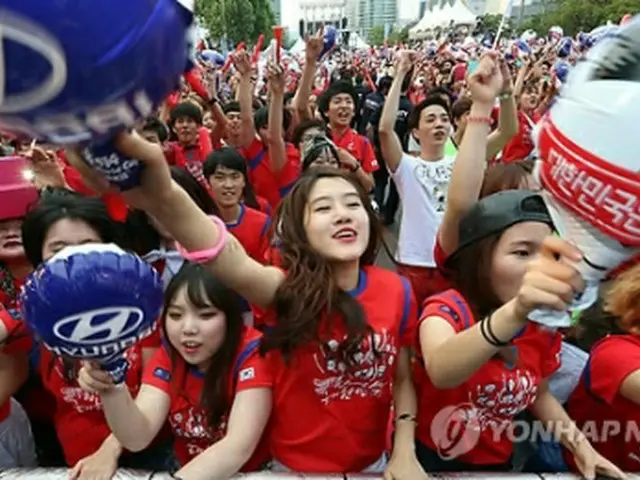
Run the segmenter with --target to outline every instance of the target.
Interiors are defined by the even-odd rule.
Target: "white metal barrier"
[[[498,473],[461,473],[441,473],[428,475],[431,479],[440,480],[468,479],[479,480],[580,480],[581,477],[565,474],[540,474]],[[261,472],[241,475],[234,477],[249,480],[299,480],[303,479],[318,480],[378,480],[382,477],[362,475],[353,475],[291,474]],[[66,469],[54,469],[36,468],[34,469],[16,469],[0,470],[0,479],[57,480],[67,480],[70,471]],[[171,476],[167,473],[138,471],[121,469],[117,473],[113,480],[170,480]],[[640,474],[629,474],[629,480],[640,480]]]

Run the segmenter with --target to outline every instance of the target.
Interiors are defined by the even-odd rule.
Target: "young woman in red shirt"
[[[239,471],[258,471],[269,459],[268,444],[260,441],[271,410],[271,378],[268,364],[259,354],[260,332],[244,326],[240,314],[240,298],[220,283],[208,270],[197,264],[186,264],[167,287],[162,318],[165,345],[158,350],[145,370],[142,387],[135,399],[128,390],[116,388],[107,372],[86,363],[80,374],[80,382],[87,391],[100,394],[108,422],[116,438],[129,450],[138,451],[147,448],[168,417],[175,439],[174,447],[181,468],[174,477],[189,479],[229,478]]]
[[[81,364],[54,355],[42,346],[33,357],[46,389],[55,399],[55,411],[53,422],[68,466],[72,468],[71,479],[111,478],[118,466],[147,469],[163,469],[167,467],[167,447],[161,441],[148,451],[135,455],[126,452],[110,433],[99,397],[85,392],[78,385],[77,376]],[[122,226],[110,218],[101,199],[85,197],[64,189],[48,191],[27,215],[22,225],[22,236],[26,257],[34,267],[45,262],[67,246],[91,243],[111,243],[122,244],[123,233]],[[127,391],[137,392],[141,384],[143,367],[159,345],[159,337],[151,337],[128,349],[124,354],[129,363],[125,381]]]
[[[513,424],[515,415],[527,409],[545,425],[551,424],[561,443],[569,449],[584,475],[592,479],[596,472],[622,479],[624,474],[592,448],[548,389],[547,378],[559,367],[561,335],[527,319],[532,310],[542,307],[564,310],[583,289],[583,283],[576,270],[557,259],[577,260],[582,254],[569,244],[552,235],[552,222],[541,197],[533,192],[511,190],[494,194],[479,201],[462,219],[459,226],[459,247],[444,263],[455,288],[426,299],[419,325],[419,361],[416,365],[416,383],[421,386],[417,439],[418,456],[426,471],[512,470]],[[454,438],[450,437],[453,430],[460,434]]]
[[[261,350],[270,363],[273,376],[273,406],[270,435],[271,452],[278,471],[341,473],[350,472],[386,473],[399,480],[415,480],[427,478],[416,460],[414,445],[416,398],[410,371],[410,352],[416,315],[415,302],[408,282],[392,272],[373,266],[380,237],[380,229],[366,194],[352,176],[335,169],[315,169],[303,175],[283,201],[276,216],[281,252],[281,268],[261,265],[249,256],[220,220],[208,218],[171,180],[161,150],[134,135],[122,134],[115,140],[122,154],[145,163],[145,174],[142,186],[122,193],[129,202],[154,216],[182,246],[186,256],[203,264],[218,278],[252,303],[268,310],[270,316]],[[392,456],[387,464],[386,445],[389,413],[393,403],[396,425]],[[103,181],[76,156],[73,163],[93,182]]]
[[[638,323],[640,316],[640,266],[634,266],[618,278],[605,296],[605,311],[614,317],[613,329],[616,333],[607,336],[594,344],[590,351],[590,356],[578,386],[569,399],[567,410],[588,439],[592,442],[597,451],[626,471],[633,472],[640,472],[640,460],[638,456],[640,441],[640,346]],[[572,470],[576,471],[576,464],[565,451],[565,459]]]

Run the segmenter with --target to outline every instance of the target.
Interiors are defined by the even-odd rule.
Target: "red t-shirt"
[[[640,422],[640,406],[620,394],[620,388],[624,380],[631,374],[640,369],[640,339],[632,335],[610,335],[594,345],[578,386],[569,398],[567,410],[570,416],[587,437],[598,452],[624,471],[636,472],[640,470],[640,440],[637,433]],[[565,450],[564,455],[567,463],[573,471],[577,471],[572,455]],[[612,431],[615,426],[620,427],[618,432]]]
[[[518,160],[522,160],[527,158],[533,150],[534,146],[533,141],[531,136],[533,128],[540,119],[540,115],[536,113],[531,117],[518,110],[519,129],[518,133],[510,140],[504,148],[502,153],[501,162],[508,163]]]
[[[183,466],[222,438],[226,433],[228,411],[214,432],[207,427],[207,416],[201,405],[201,398],[204,381],[203,374],[188,364],[177,355],[173,364],[167,349],[163,347],[156,352],[145,369],[143,383],[159,389],[171,397],[169,420],[174,436],[174,447],[178,461]],[[229,406],[237,392],[257,388],[273,386],[268,362],[259,355],[258,350],[261,334],[253,329],[245,327],[234,363],[233,372],[229,379],[228,388]],[[270,457],[265,434],[252,456],[241,471],[257,471]]]
[[[261,212],[265,214],[270,217],[272,215],[273,211],[270,204],[269,203],[266,199],[257,195],[256,194],[256,199],[258,203]]]
[[[183,147],[177,142],[169,142],[165,149],[165,156],[169,164],[184,168],[190,172],[205,188],[209,189],[209,185],[203,173],[203,164],[207,157],[213,150],[209,133],[206,128],[202,127],[199,130],[199,135],[197,145],[190,147]]]
[[[428,377],[421,354],[414,364],[414,380],[419,401],[416,437],[423,444],[433,450],[462,462],[477,465],[496,465],[508,462],[513,450],[513,443],[504,432],[509,432],[508,426],[516,415],[526,409],[535,401],[538,387],[541,381],[552,374],[560,366],[561,335],[545,330],[538,324],[530,322],[514,340],[511,347],[517,356],[517,363],[511,366],[499,355],[488,361],[460,386],[447,389],[437,389]],[[449,322],[456,332],[462,332],[477,323],[467,303],[456,290],[451,289],[427,299],[419,323],[430,317],[440,317]],[[442,428],[436,428],[438,437],[433,438],[431,433],[434,420],[443,421]],[[449,431],[458,431],[460,442],[451,442]],[[446,418],[440,418],[445,408],[453,409]],[[421,351],[418,340],[417,352]]]
[[[368,138],[358,134],[354,129],[347,129],[343,135],[339,136],[336,132],[332,132],[332,138],[337,147],[345,149],[355,158],[359,161],[363,170],[367,173],[373,173],[379,169],[379,165],[376,158],[374,150]]]
[[[31,351],[33,344],[32,338],[23,322],[17,319],[0,304],[0,321],[4,326],[8,333],[7,341],[3,344],[2,353],[9,355],[20,354],[27,354]],[[4,421],[10,414],[11,410],[11,402],[6,400],[0,407],[0,422]]]
[[[87,392],[80,387],[76,379],[66,380],[62,360],[41,346],[39,367],[43,382],[48,391],[55,397],[56,411],[53,422],[63,450],[68,466],[74,466],[79,460],[96,452],[111,432],[103,412],[100,397],[95,394]],[[125,380],[126,385],[134,398],[137,394],[142,380],[142,346],[138,344],[129,348],[124,354],[129,364]]]
[[[244,248],[249,256],[260,263],[264,263],[266,249],[269,247],[268,236],[268,232],[271,222],[269,217],[260,211],[247,207],[242,203],[240,216],[235,223],[226,223],[227,228],[238,240]]]
[[[242,148],[239,150],[247,162],[249,181],[256,194],[266,199],[273,209],[277,208],[282,199],[289,191],[297,181],[300,173],[300,154],[292,144],[286,143],[286,161],[283,169],[279,172],[273,172],[269,155],[268,150],[259,138],[256,137],[248,148]]]
[[[392,386],[396,372],[397,357],[401,348],[412,346],[417,314],[415,300],[408,281],[394,273],[375,266],[368,266],[361,271],[358,288],[348,293],[358,300],[374,333],[361,344],[357,367],[349,373],[333,352],[347,334],[342,321],[324,322],[320,337],[323,343],[314,342],[298,347],[287,365],[279,351],[271,351],[266,355],[272,363],[274,378],[274,406],[272,414],[271,449],[274,458],[294,471],[331,473],[360,472],[380,458],[386,448],[388,420],[392,401]],[[272,309],[268,324],[273,325],[275,314]]]

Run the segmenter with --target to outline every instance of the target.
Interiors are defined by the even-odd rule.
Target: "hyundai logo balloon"
[[[124,381],[127,363],[123,356],[124,350],[155,332],[163,301],[163,288],[161,279],[155,270],[136,255],[128,253],[113,244],[89,244],[67,247],[36,269],[25,281],[20,301],[22,317],[46,348],[59,356],[79,360],[93,360],[101,363],[117,382]]]
[[[134,126],[137,120],[149,116],[171,91],[178,88],[180,75],[192,66],[190,61],[193,14],[193,0],[154,0],[136,1],[114,0],[99,2],[20,0],[3,0],[0,6],[0,63],[0,130],[60,145],[87,144],[107,140],[120,131]]]

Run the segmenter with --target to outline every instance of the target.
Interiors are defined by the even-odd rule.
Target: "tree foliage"
[[[521,28],[523,30],[532,29],[541,34],[546,33],[551,26],[558,25],[562,27],[566,35],[574,35],[581,31],[587,32],[598,26],[610,21],[617,24],[626,13],[637,13],[640,9],[640,2],[636,0],[559,0],[548,6],[545,12],[525,20]]]
[[[269,0],[196,0],[196,14],[200,19],[204,27],[208,29],[213,40],[218,40],[225,37],[237,44],[242,41],[250,43],[255,42],[261,33],[265,35],[265,43],[272,37],[272,27],[275,22],[275,16],[272,10]]]
[[[367,42],[371,45],[377,46],[383,44],[385,39],[385,27],[382,25],[376,25],[371,28],[367,37]],[[394,29],[390,31],[387,40],[389,44],[395,44],[399,42],[407,43],[409,35],[410,26],[407,26],[401,29]]]

